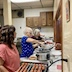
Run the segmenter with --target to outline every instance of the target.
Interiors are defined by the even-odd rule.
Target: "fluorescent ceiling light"
[[[11,2],[15,3],[19,3],[28,2],[32,2],[39,1],[41,0],[11,0]]]

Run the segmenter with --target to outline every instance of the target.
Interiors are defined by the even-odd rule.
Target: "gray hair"
[[[34,35],[36,35],[41,31],[39,29],[35,29],[34,31]]]
[[[33,33],[33,31],[30,27],[26,27],[24,31],[25,36],[27,32],[29,32]]]

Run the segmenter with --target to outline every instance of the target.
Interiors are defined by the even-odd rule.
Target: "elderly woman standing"
[[[38,40],[43,41],[45,40],[41,37],[40,32],[40,30],[39,29],[35,29],[34,32],[34,36],[32,36],[32,38]]]
[[[5,27],[4,25],[1,29],[0,36],[1,34],[0,41],[0,72],[14,72],[18,69],[20,65],[20,61],[19,54],[16,47],[14,43],[14,40],[16,36],[15,27],[14,26],[10,26],[6,25]]]
[[[43,42],[39,42],[39,41],[32,38],[31,38],[33,33],[32,29],[28,27],[27,26],[24,32],[25,36],[22,37],[21,45],[22,47],[22,52],[20,56],[23,57],[29,57],[33,54],[34,48],[40,44],[40,45],[44,43]],[[33,43],[36,43],[34,46]]]

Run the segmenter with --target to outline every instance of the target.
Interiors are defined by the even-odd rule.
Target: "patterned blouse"
[[[22,52],[20,56],[21,57],[28,57],[33,54],[34,49],[32,45],[32,43],[28,42],[25,41],[29,38],[26,36],[24,36],[21,41]]]

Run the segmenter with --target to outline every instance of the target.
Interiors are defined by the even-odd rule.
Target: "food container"
[[[50,50],[42,48],[41,47],[37,53],[36,52],[37,60],[41,60],[45,61],[46,60],[50,60]]]

